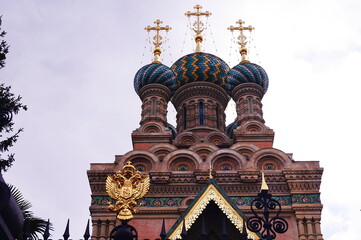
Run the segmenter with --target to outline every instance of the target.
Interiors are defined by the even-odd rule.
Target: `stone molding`
[[[149,84],[141,88],[140,93],[140,97],[142,101],[143,102],[145,98],[153,96],[159,96],[163,98],[168,103],[171,97],[171,91],[166,87],[160,84],[154,83],[151,84]]]
[[[255,95],[261,100],[262,99],[264,95],[264,91],[263,88],[258,85],[254,83],[243,83],[234,88],[231,94],[232,97],[235,102],[237,102],[240,98],[241,96],[250,94]]]
[[[184,101],[190,100],[192,98],[197,97],[201,97],[210,98],[220,102],[224,110],[227,106],[228,102],[230,98],[224,89],[215,84],[207,82],[192,82],[194,83],[189,83],[183,86],[176,91],[173,96],[171,100],[174,105],[177,111]]]

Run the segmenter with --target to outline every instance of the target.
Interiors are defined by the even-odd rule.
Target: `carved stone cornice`
[[[261,99],[262,99],[264,95],[264,91],[263,88],[258,85],[254,83],[243,83],[234,88],[231,95],[234,101],[237,102],[241,96],[250,94],[255,95]]]
[[[225,109],[227,105],[230,98],[224,89],[215,84],[207,82],[193,82],[185,85],[178,89],[174,94],[171,100],[174,105],[176,109],[178,109],[184,101],[189,100],[194,97],[200,97],[211,98],[219,102],[220,102],[224,109]]]
[[[159,96],[165,99],[166,103],[167,102],[170,100],[171,96],[171,91],[166,87],[160,84],[154,83],[153,84],[149,84],[143,87],[142,88],[140,91],[140,97],[143,102],[144,100],[144,99],[150,96]]]
[[[324,206],[320,203],[314,204],[314,203],[312,204],[292,204],[292,207],[293,209],[296,213],[296,215],[300,214],[305,215],[310,214],[314,214],[314,212],[319,212],[320,214],[323,207]]]

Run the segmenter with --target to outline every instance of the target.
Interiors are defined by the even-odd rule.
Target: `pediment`
[[[203,189],[199,193],[186,210],[169,231],[166,237],[172,240],[181,239],[181,233],[184,220],[186,229],[189,230],[196,221],[202,214],[208,205],[212,202],[216,203],[215,204],[233,225],[238,229],[241,234],[242,231],[244,218],[246,220],[245,216],[240,209],[231,202],[229,198],[226,194],[212,178]],[[248,231],[248,237],[251,239],[259,239],[258,234]]]

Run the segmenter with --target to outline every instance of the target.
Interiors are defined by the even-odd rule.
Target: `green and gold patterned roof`
[[[223,88],[225,85],[225,79],[228,72],[230,68],[223,60],[218,57],[208,53],[198,52],[196,53],[189,54],[182,57],[174,63],[171,67],[176,76],[176,82],[178,88],[186,84],[193,82],[199,81],[210,82],[215,84]]]

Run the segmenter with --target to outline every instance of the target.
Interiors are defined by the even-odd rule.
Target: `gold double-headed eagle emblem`
[[[138,171],[135,168],[129,160],[120,172],[120,170],[114,174],[108,176],[106,182],[106,190],[109,196],[117,202],[114,205],[112,204],[109,205],[109,210],[114,211],[119,211],[117,218],[121,220],[129,220],[133,218],[133,213],[138,212],[135,208],[137,205],[136,199],[137,200],[144,197],[149,190],[150,182],[149,175],[142,174]]]

